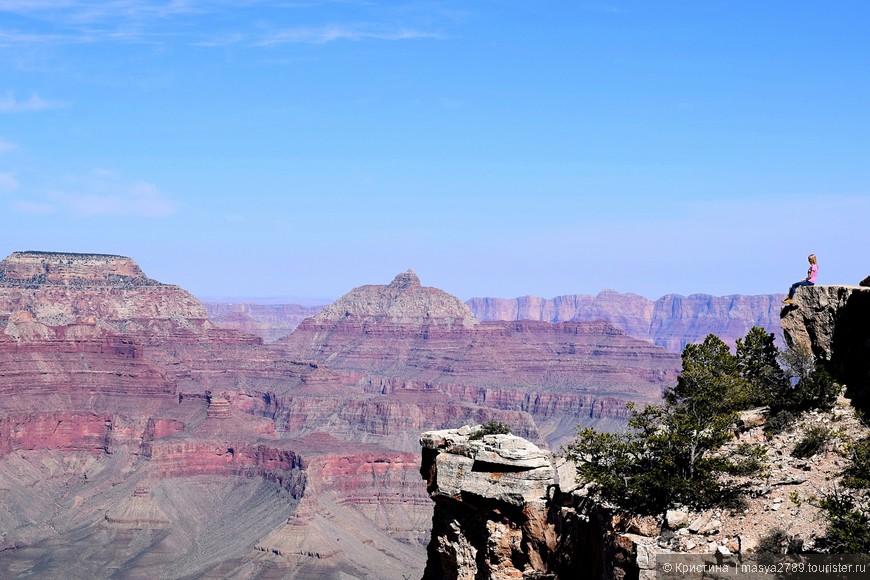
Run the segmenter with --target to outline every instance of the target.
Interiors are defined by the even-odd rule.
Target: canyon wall
[[[687,343],[699,343],[711,332],[732,345],[753,326],[760,326],[780,338],[779,311],[781,295],[742,295],[714,296],[703,294],[684,296],[672,294],[653,300],[634,294],[605,290],[596,295],[565,295],[550,299],[528,296],[513,299],[480,297],[465,301],[478,321],[538,321],[554,323],[573,321],[607,321],[634,338],[650,341],[671,351],[680,352]],[[290,334],[307,318],[316,316],[326,306],[305,306],[294,304],[265,304],[204,302],[210,320],[219,326],[257,335],[272,342]]]
[[[550,299],[528,296],[513,299],[497,298],[471,298],[467,303],[478,320],[531,320],[553,322],[602,320],[610,322],[634,338],[646,340],[675,352],[680,352],[686,344],[700,342],[712,332],[733,346],[735,339],[743,337],[750,328],[758,326],[780,336],[779,315],[781,295],[733,295],[720,297],[703,294],[684,296],[670,294],[653,301],[639,295],[606,290],[596,295],[566,295]]]
[[[0,523],[7,532],[0,553],[0,575],[16,570],[45,575],[59,572],[81,551],[83,563],[104,562],[122,575],[231,576],[245,570],[264,576],[359,577],[420,576],[425,562],[423,547],[431,532],[431,507],[419,475],[419,432],[499,420],[538,447],[556,446],[572,437],[577,423],[613,430],[625,425],[627,402],[655,402],[677,376],[679,355],[628,334],[607,320],[552,322],[528,320],[480,321],[460,299],[422,284],[413,272],[400,273],[390,284],[361,286],[302,322],[290,336],[271,342],[237,329],[216,327],[200,302],[179,287],[150,280],[131,259],[118,256],[19,252],[0,262],[0,434],[0,486],[7,500],[0,508]],[[559,550],[537,543],[540,559],[558,560]]]
[[[405,447],[435,416],[405,425],[384,410],[387,400],[348,386],[346,377],[314,363],[290,358],[258,337],[213,325],[201,303],[180,288],[149,279],[129,257],[18,251],[0,262],[0,409],[0,528],[0,576],[28,573],[51,577],[93,577],[108,569],[133,577],[254,576],[376,577],[381,570],[393,576],[421,573],[429,522],[424,489],[417,477],[418,455],[390,449],[388,432]],[[286,548],[300,539],[321,538],[312,550]],[[326,431],[339,435],[323,444]]]
[[[441,414],[449,422],[440,426],[458,426],[466,422],[479,422],[481,407],[489,416],[509,423],[516,431],[537,441],[557,446],[573,435],[577,423],[613,429],[625,425],[625,403],[658,401],[664,389],[675,382],[680,363],[679,356],[647,342],[632,338],[611,324],[603,321],[552,323],[535,321],[479,322],[464,302],[438,289],[423,286],[412,271],[398,275],[389,285],[369,285],[356,288],[315,316],[302,322],[293,334],[274,344],[291,358],[311,361],[347,376],[347,384],[362,388],[365,393],[418,404],[424,415]],[[528,424],[515,413],[529,413],[541,435],[528,432]],[[461,406],[466,410],[445,415],[437,410]]]

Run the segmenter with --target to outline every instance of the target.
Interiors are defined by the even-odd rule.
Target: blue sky
[[[413,267],[425,283],[461,296],[556,296],[611,288],[655,298],[668,293],[754,294],[782,292],[805,274],[807,253],[818,253],[821,283],[855,283],[870,273],[870,218],[870,4],[862,1],[572,1],[280,1],[0,0],[0,255],[26,249],[123,254],[134,257],[149,275],[204,296],[335,298],[356,285],[387,282],[397,273]]]

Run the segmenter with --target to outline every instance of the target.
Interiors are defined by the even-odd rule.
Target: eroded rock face
[[[433,499],[440,498],[460,499],[464,495],[475,496],[483,501],[492,500],[522,508],[527,503],[543,502],[546,497],[547,487],[555,482],[555,477],[548,453],[526,440],[512,435],[488,435],[479,440],[469,440],[470,429],[444,430],[424,433],[420,441],[426,455],[436,452],[434,465],[425,465],[422,469],[438,471],[439,477],[430,478],[428,490]]]
[[[156,286],[161,284],[145,275],[131,258],[115,255],[28,251],[26,252],[15,252],[0,263],[0,284],[20,287],[54,285],[101,286],[129,287],[134,286]]]
[[[0,577],[28,571],[54,577],[94,577],[110,567],[122,576],[157,577],[260,575],[282,577],[300,573],[318,577],[335,570],[358,577],[423,571],[423,538],[428,536],[428,500],[418,476],[419,456],[388,447],[417,437],[421,424],[399,422],[411,408],[399,402],[392,412],[383,397],[347,387],[342,376],[309,361],[296,361],[254,336],[213,326],[200,303],[184,290],[149,279],[132,260],[123,257],[19,252],[0,262],[0,501],[0,554],[15,546],[15,557],[0,559]],[[303,508],[319,516],[295,519],[294,535],[326,537],[329,547],[316,558],[284,554],[280,547],[262,552],[256,548]],[[320,447],[310,441],[325,430],[339,435]]]
[[[680,363],[679,357],[647,342],[633,339],[607,321],[554,323],[533,321],[477,322],[465,304],[440,290],[422,286],[414,273],[404,273],[388,285],[358,287],[313,318],[304,321],[291,336],[276,343],[293,358],[312,361],[344,373],[371,394],[380,393],[442,405],[444,395],[454,404],[531,414],[543,437],[553,446],[572,436],[577,422],[611,429],[624,424],[626,401],[657,402],[663,390],[675,382]],[[451,427],[468,420],[488,420],[465,413],[457,416]]]
[[[423,458],[420,472],[427,483],[427,490],[435,504],[424,579],[466,579],[577,578],[604,579],[638,577],[639,563],[634,538],[613,533],[610,514],[594,504],[577,490],[573,467],[563,462],[557,467],[548,453],[528,441],[512,435],[487,435],[478,440],[470,439],[480,427],[464,427],[457,430],[444,430],[424,433],[421,438]]]
[[[314,324],[319,325],[340,322],[351,316],[363,324],[374,322],[383,322],[403,325],[452,328],[472,328],[477,325],[477,321],[471,311],[461,300],[439,289],[422,287],[419,278],[411,269],[396,276],[389,285],[366,285],[355,289],[324,309],[314,317]]]
[[[818,359],[824,361],[838,380],[847,386],[849,396],[859,405],[866,405],[870,394],[870,288],[859,286],[817,286],[799,288],[793,303],[782,308],[781,323],[787,344],[813,354]]]
[[[513,299],[495,298],[473,298],[466,303],[479,320],[529,320],[553,322],[603,320],[611,323],[634,338],[646,340],[675,352],[681,352],[685,344],[701,342],[711,332],[731,344],[755,325],[775,334],[780,334],[778,315],[781,295],[763,295],[753,296],[735,295],[719,297],[701,294],[686,296],[671,294],[654,301],[638,295],[605,290],[595,296],[585,295],[566,295],[550,299],[528,296]]]
[[[472,428],[425,432],[420,441],[424,451],[421,473],[426,481],[430,496],[436,503],[432,539],[429,545],[427,566],[423,578],[520,578],[531,573],[547,573],[546,563],[556,547],[554,529],[547,521],[547,491],[555,482],[555,472],[546,452],[526,440],[510,435],[487,435],[479,440],[471,440]]]
[[[145,276],[137,264],[130,258],[110,255],[31,252],[15,252],[0,262],[0,320],[24,316],[28,322],[51,327],[88,323],[122,332],[133,330],[148,330],[152,332],[157,328],[156,321],[164,322],[171,321],[189,328],[198,328],[209,325],[205,309],[193,296],[176,286],[162,284]]]

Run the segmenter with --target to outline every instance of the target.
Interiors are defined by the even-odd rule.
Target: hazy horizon
[[[866,135],[870,132],[867,3],[648,2],[634,1],[524,3],[513,1],[342,2],[79,0],[57,2],[13,0],[0,3],[0,245],[0,257],[26,249],[130,255],[153,278],[179,285],[196,295],[338,297],[358,285],[388,283],[396,273],[413,267],[423,282],[460,297],[594,294],[607,287],[653,299],[669,294],[780,294],[805,275],[807,253],[819,255],[819,284],[855,284],[870,273],[863,254],[870,245],[870,169]]]
[[[342,297],[346,292],[341,295],[329,298],[298,296],[246,296],[242,295],[232,296],[210,295],[195,295],[201,302],[233,304],[280,305],[293,305],[309,307],[328,305]],[[534,297],[549,300],[564,296],[581,295],[597,296],[605,292],[617,292],[621,294],[638,294],[627,292],[621,292],[611,289],[605,288],[597,292],[585,294],[581,293],[574,294],[564,293],[551,296],[539,296],[532,294],[525,294],[514,296],[498,296],[493,294],[465,297],[457,296],[464,301],[468,301],[477,298],[495,298],[511,300],[528,297]],[[692,296],[673,293],[667,293],[657,297],[641,296],[651,301],[655,301],[669,295]],[[760,294],[765,296],[785,295],[781,291],[780,293]],[[719,297],[735,295],[748,296],[754,295],[734,294],[714,295]],[[372,284],[387,284],[389,280]],[[709,295],[704,293],[693,293],[696,294]],[[353,289],[349,287],[348,292]]]

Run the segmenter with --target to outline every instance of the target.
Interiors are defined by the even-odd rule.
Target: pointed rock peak
[[[407,271],[399,274],[392,281],[389,286],[396,289],[418,288],[422,286],[418,276],[412,269],[408,269]]]
[[[422,326],[433,324],[448,327],[457,325],[468,328],[476,326],[477,322],[469,307],[458,298],[436,288],[423,287],[413,270],[409,270],[396,276],[389,285],[366,285],[354,289],[332,304],[323,309],[314,319],[319,324],[344,321],[348,319],[365,319],[371,322],[384,322]]]

